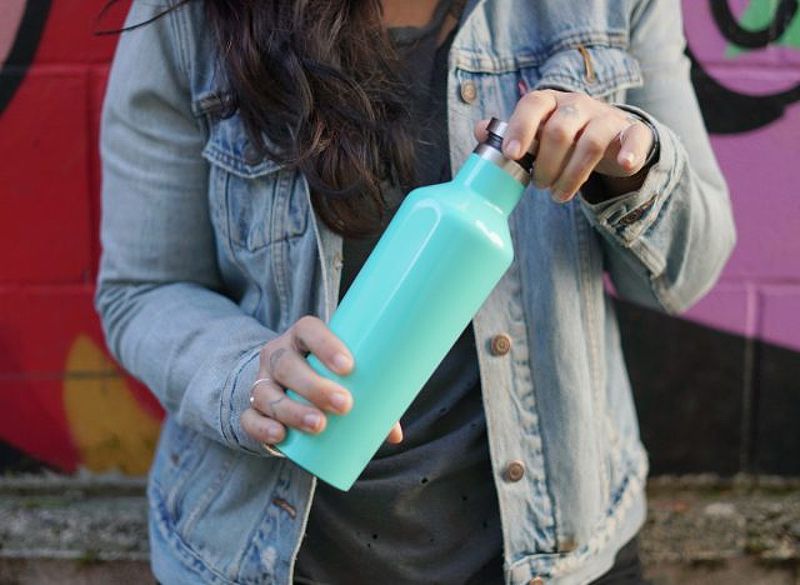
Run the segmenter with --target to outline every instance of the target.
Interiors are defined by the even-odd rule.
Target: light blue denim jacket
[[[678,0],[470,0],[449,57],[448,97],[451,168],[458,169],[475,145],[473,123],[493,115],[507,120],[518,99],[518,83],[583,92],[616,104],[626,103],[654,124],[660,139],[660,155],[640,190],[591,206],[581,196],[562,206],[531,186],[510,218],[516,260],[473,320],[492,465],[501,515],[506,584],[526,584],[539,575],[548,584],[586,583],[609,569],[617,549],[635,534],[644,521],[647,456],[641,444],[613,306],[602,282],[606,271],[620,297],[674,314],[690,306],[713,285],[734,245],[735,233],[726,185],[712,154],[690,82]],[[215,64],[214,48],[200,2],[196,0],[144,27],[122,34],[112,68],[102,116],[102,257],[95,302],[112,355],[157,396],[168,413],[149,480],[152,567],[164,584],[289,584],[317,480],[287,459],[270,455],[243,432],[240,422],[258,366],[258,349],[307,313],[328,320],[336,306],[342,261],[341,240],[315,216],[304,176],[273,161],[254,159],[239,114],[211,115],[228,101]],[[135,0],[126,25],[143,22],[165,7],[156,1]],[[502,332],[512,339],[509,353],[493,355],[490,340]],[[524,469],[523,477],[505,472],[512,462]]]

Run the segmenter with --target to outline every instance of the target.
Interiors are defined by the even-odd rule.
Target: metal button
[[[505,472],[505,476],[508,481],[514,482],[518,481],[523,477],[525,469],[522,461],[518,460],[514,460],[508,464]]]
[[[475,83],[471,81],[467,80],[462,82],[460,86],[460,96],[465,103],[470,104],[474,102],[477,96],[477,89]]]
[[[529,581],[528,585],[544,585],[544,579],[538,576],[536,576]]]
[[[568,536],[560,540],[558,548],[558,552],[562,553],[566,553],[573,552],[577,548],[577,544],[576,540],[572,537]]]
[[[511,348],[511,340],[509,336],[505,334],[496,334],[491,340],[490,348],[493,355],[500,356],[507,354]]]

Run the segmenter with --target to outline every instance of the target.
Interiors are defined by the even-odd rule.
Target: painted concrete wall
[[[800,317],[800,53],[800,4],[794,0],[683,0],[685,27],[694,83],[715,150],[730,187],[738,230],[738,243],[719,285],[685,316],[690,320],[669,319],[624,303],[619,306],[626,355],[637,400],[643,439],[650,452],[652,472],[694,472],[800,474]]]
[[[695,68],[695,80],[709,128],[714,133],[713,145],[731,187],[739,236],[738,245],[719,286],[689,313],[691,317],[719,328],[800,350],[800,104],[800,14],[795,3],[775,0],[700,1],[684,0],[685,28],[691,53],[701,65]],[[776,18],[779,6],[793,6],[792,10],[782,9]]]
[[[93,36],[92,30],[120,26],[128,1],[119,2],[99,23],[95,21],[103,0],[4,0],[0,22],[0,234],[0,429],[0,469],[20,469],[44,464],[70,473],[82,469],[140,474],[146,471],[157,436],[161,410],[146,389],[121,371],[106,352],[91,301],[98,257],[99,177],[97,138],[99,111],[115,38]],[[664,318],[621,304],[620,310],[645,438],[658,471],[758,470],[759,440],[772,436],[774,441],[800,448],[800,432],[793,427],[800,409],[800,377],[789,378],[800,348],[800,12],[796,0],[683,0],[689,52],[695,61],[694,79],[717,154],[730,183],[739,233],[739,244],[720,284],[682,320]],[[676,450],[674,428],[701,428],[712,411],[721,429],[733,433],[725,445],[707,441],[706,455],[698,459],[695,438]],[[764,405],[779,404],[783,422],[776,426]],[[765,471],[800,473],[798,465],[766,465]],[[673,415],[665,416],[664,401],[677,403]],[[734,449],[724,466],[718,449]],[[770,362],[773,349],[782,357]]]
[[[63,0],[4,0],[0,15],[0,231],[3,235],[0,254],[0,442],[5,444],[6,466],[19,465],[19,453],[57,469],[71,472],[83,467],[98,472],[116,469],[136,475],[147,471],[159,430],[160,408],[147,390],[121,372],[105,350],[99,324],[91,304],[98,256],[99,172],[97,137],[99,114],[109,62],[117,39],[92,35],[93,28],[120,26],[127,6],[120,6],[99,24],[94,21],[103,4],[101,0],[74,2]]]

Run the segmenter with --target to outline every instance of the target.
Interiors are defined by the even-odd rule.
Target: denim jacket
[[[507,120],[519,98],[518,84],[582,92],[636,112],[656,127],[661,151],[640,189],[593,205],[580,195],[567,204],[555,204],[546,192],[530,186],[510,218],[516,260],[473,319],[492,467],[501,516],[506,584],[585,584],[609,569],[617,550],[639,530],[645,518],[646,454],[641,444],[613,306],[603,280],[606,272],[618,296],[672,314],[686,309],[712,287],[735,243],[735,232],[726,185],[713,156],[690,81],[678,0],[469,0],[449,55],[448,100],[451,168],[457,170],[474,147],[473,125],[493,115]],[[239,425],[257,372],[259,349],[306,313],[328,320],[338,302],[342,240],[315,215],[303,175],[277,162],[256,158],[221,78],[201,2],[195,0],[142,27],[121,34],[102,112],[102,255],[95,300],[110,351],[127,370],[149,387],[168,412],[148,482],[152,566],[164,584],[290,584],[317,479],[285,458],[268,454]],[[157,1],[134,0],[126,25],[141,23],[164,9]],[[509,352],[492,350],[497,335],[510,338]]]

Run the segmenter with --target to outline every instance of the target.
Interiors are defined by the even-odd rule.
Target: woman
[[[635,537],[645,518],[646,455],[641,445],[612,304],[602,285],[606,271],[619,296],[672,314],[684,310],[712,287],[736,240],[726,187],[713,157],[690,83],[678,0],[600,1],[387,0],[266,2],[195,0],[166,7],[135,0],[113,63],[102,119],[103,198],[102,257],[95,301],[112,354],[155,393],[167,413],[148,487],[153,571],[163,584],[194,583],[585,583],[636,582],[640,579]],[[490,115],[510,121],[503,147],[508,158],[535,153],[532,185],[510,218],[516,260],[350,491],[345,493],[324,484],[272,449],[289,427],[316,434],[353,405],[347,389],[314,375],[302,358],[310,351],[343,376],[354,367],[352,354],[324,325],[405,193],[414,185],[446,181],[480,140]],[[287,386],[309,399],[311,407],[287,398]]]

